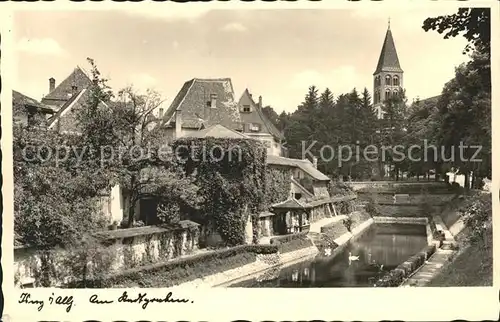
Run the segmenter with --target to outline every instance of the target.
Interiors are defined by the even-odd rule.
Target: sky
[[[39,100],[48,92],[48,78],[55,77],[57,86],[77,65],[88,70],[87,56],[94,59],[102,75],[110,79],[109,83],[115,91],[131,84],[140,91],[150,88],[161,92],[167,107],[185,82],[193,78],[231,78],[237,100],[246,88],[256,97],[263,96],[263,105],[271,105],[278,113],[282,111],[293,112],[303,100],[309,86],[314,85],[322,92],[327,86],[337,96],[355,88],[361,91],[366,87],[372,92],[372,76],[378,60],[390,17],[390,24],[401,66],[404,71],[404,86],[410,101],[417,97],[423,98],[439,95],[444,84],[453,77],[455,67],[469,58],[461,53],[466,44],[463,36],[445,40],[438,32],[426,32],[420,27],[426,18],[455,12],[454,8],[395,9],[379,6],[379,9],[283,10],[209,10],[161,11],[155,10],[111,11],[17,12],[14,16],[13,38],[16,46],[17,74],[12,82],[14,89]]]

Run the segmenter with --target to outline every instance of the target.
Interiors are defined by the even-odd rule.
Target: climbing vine
[[[199,212],[202,221],[206,222],[213,220],[218,231],[225,243],[230,246],[237,245],[245,243],[245,226],[251,213],[255,222],[257,213],[265,209],[264,198],[266,175],[266,151],[258,141],[246,139],[214,138],[210,137],[201,139],[195,138],[181,138],[173,143],[174,160],[183,167],[187,175],[193,174],[196,178],[195,182],[199,189],[199,194],[203,196]],[[254,230],[254,241],[258,238]]]
[[[265,189],[264,202],[266,207],[269,207],[273,204],[284,201],[289,198],[290,194],[291,180],[291,170],[282,170],[267,168],[266,173]]]

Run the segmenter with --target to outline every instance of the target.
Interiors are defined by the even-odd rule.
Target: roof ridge
[[[226,77],[222,78],[195,78],[191,79],[194,81],[207,82],[214,82],[227,81],[231,81],[231,78],[229,77]]]
[[[75,69],[79,69],[91,82],[92,80],[92,78],[91,78],[89,73],[86,71],[87,70],[81,67],[77,64]]]
[[[278,136],[279,140],[281,135],[276,135],[278,134],[282,134],[277,128],[267,117],[264,113],[263,114],[262,108],[259,104],[255,102],[251,93],[247,87],[242,95],[246,92],[247,92],[251,102],[256,108],[257,112],[261,118],[265,126],[272,136]],[[275,132],[277,133],[272,133]]]

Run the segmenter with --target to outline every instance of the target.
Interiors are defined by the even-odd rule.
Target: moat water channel
[[[318,287],[373,287],[378,278],[390,270],[395,268],[410,257],[422,250],[427,244],[426,225],[408,224],[377,224],[373,225],[356,240],[350,242],[344,250],[335,256],[326,256],[322,254],[311,260],[304,261],[281,269],[276,268],[258,276],[231,285],[228,287],[267,287],[271,288],[284,287],[295,288]]]

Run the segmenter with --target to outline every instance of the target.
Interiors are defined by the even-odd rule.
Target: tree
[[[17,125],[14,129],[13,149],[14,153],[14,215],[16,242],[22,245],[46,250],[59,246],[64,247],[73,245],[81,239],[87,232],[104,229],[107,223],[98,204],[101,192],[108,184],[108,177],[105,171],[84,160],[80,160],[75,152],[83,147],[80,137],[75,135],[63,135],[50,131],[29,129]]]
[[[466,174],[465,187],[469,188],[469,173],[473,172],[473,187],[479,186],[483,177],[491,177],[491,78],[490,47],[491,35],[490,8],[460,8],[456,14],[425,19],[423,26],[423,30],[436,30],[440,33],[445,33],[445,38],[454,37],[461,33],[469,42],[463,53],[471,53],[471,61],[458,67],[455,74],[455,78],[445,85],[442,95],[438,103],[441,124],[438,136],[440,141],[446,148],[449,155],[453,154],[453,166],[458,168],[461,173]],[[481,162],[470,162],[470,158],[475,151],[467,148],[465,163],[458,153],[460,144],[481,146]]]
[[[445,39],[462,34],[469,42],[463,52],[479,51],[490,55],[491,29],[491,20],[490,18],[491,12],[490,8],[459,8],[456,14],[440,16],[433,18],[427,18],[424,22],[422,27],[425,31],[432,30],[437,30],[438,33],[443,34]]]
[[[131,227],[136,217],[136,204],[145,196],[153,196],[164,202],[168,201],[173,202],[186,199],[186,204],[190,204],[196,191],[190,178],[186,177],[174,166],[173,155],[165,146],[165,142],[161,129],[156,128],[157,120],[153,113],[164,103],[159,93],[149,90],[144,94],[138,93],[131,87],[124,88],[118,92],[115,98],[107,84],[107,80],[102,78],[93,60],[89,59],[92,68],[93,84],[87,108],[81,110],[78,117],[83,139],[96,152],[89,157],[112,173],[115,182],[119,183],[122,190],[128,201],[127,227]],[[179,184],[184,181],[190,188],[184,193],[172,188],[172,183]],[[151,175],[155,170],[157,175]]]
[[[262,108],[262,110],[263,114],[279,129],[280,122],[280,118],[279,116],[271,106],[266,106]]]
[[[292,114],[288,126],[285,130],[285,136],[290,149],[290,157],[302,158],[302,143],[306,144],[313,141],[315,136],[315,126],[318,122],[316,118],[316,114],[318,107],[318,90],[315,86],[311,86],[308,91],[303,102],[298,106],[297,111]]]

